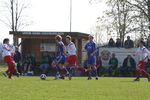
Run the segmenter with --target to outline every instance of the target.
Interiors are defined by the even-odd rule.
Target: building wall
[[[40,50],[42,49],[40,48],[47,48],[47,49],[50,53],[51,54],[55,56],[56,56],[56,53],[55,53],[53,47],[55,47],[57,46],[53,46],[56,44],[55,40],[55,36],[57,35],[61,35],[63,39],[64,45],[65,43],[66,45],[65,40],[66,35],[70,35],[77,48],[78,57],[79,61],[77,62],[82,63],[83,61],[83,55],[84,57],[83,53],[82,48],[84,44],[82,40],[87,40],[88,38],[88,34],[76,32],[70,32],[72,33],[68,32],[42,32],[30,31],[32,32],[28,31],[21,31],[19,32],[10,32],[10,34],[13,34],[15,38],[16,38],[20,39],[20,37],[22,41],[21,44],[21,50],[23,54],[23,56],[30,54],[34,54],[38,62],[39,60],[40,62],[41,57],[43,53],[43,52],[45,49]],[[49,43],[51,46],[51,43],[53,43],[51,47],[53,48],[48,48]],[[53,50],[53,52],[51,52],[52,50]],[[40,44],[43,43],[42,45]],[[51,50],[49,49],[53,49]],[[56,51],[56,48],[55,49]]]
[[[52,43],[56,44],[55,40],[53,39],[55,38],[51,39],[41,39],[37,38],[39,39],[33,38],[35,39],[28,38],[30,39],[23,39],[22,46],[22,50],[23,56],[25,56],[29,54],[31,54],[35,55],[36,59],[36,61],[37,61],[39,62],[42,56],[43,52],[44,51],[40,51],[40,47],[41,43]],[[78,62],[81,63],[82,63],[83,59],[82,60],[83,56],[82,58],[83,55],[83,52],[82,47],[84,46],[81,46],[85,44],[82,43],[82,39],[73,39],[73,41],[75,44],[77,48],[78,58]],[[49,52],[52,57],[57,55],[56,52]],[[66,44],[65,41],[66,40],[63,40],[64,44]]]

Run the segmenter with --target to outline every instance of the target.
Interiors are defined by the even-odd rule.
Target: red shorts
[[[71,55],[67,58],[66,62],[70,65],[68,66],[73,66],[77,65],[77,55]]]
[[[137,66],[139,67],[137,68],[144,69],[145,65],[146,67],[147,62],[141,61],[139,61]]]
[[[8,64],[8,63],[15,64],[14,60],[12,56],[5,56],[4,58],[4,62]]]

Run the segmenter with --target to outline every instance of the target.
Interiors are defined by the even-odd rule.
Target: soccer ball
[[[45,74],[41,74],[40,78],[42,79],[40,80],[46,80],[46,75]]]

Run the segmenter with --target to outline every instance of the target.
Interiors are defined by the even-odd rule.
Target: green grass
[[[31,77],[23,76],[19,78],[18,78],[14,76],[14,80],[10,80],[0,74],[0,100],[150,100],[150,82],[148,82],[146,78],[142,78],[140,82],[135,82],[131,81],[135,78],[112,78],[102,77],[98,79],[100,80],[95,80],[93,77],[93,80],[89,80],[88,81],[86,77],[75,77],[70,82],[67,78],[64,80],[53,80],[53,77],[49,77],[48,76],[46,80],[40,80],[40,78],[38,77]]]

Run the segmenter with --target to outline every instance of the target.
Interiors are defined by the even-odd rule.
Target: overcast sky
[[[27,14],[29,18],[28,19],[33,22],[33,24],[23,29],[25,31],[69,31],[70,19],[70,0],[30,0],[30,8],[27,9],[25,14]],[[96,23],[96,19],[98,16],[102,16],[102,12],[106,9],[106,5],[102,2],[97,4],[95,3],[91,4],[90,5],[89,0],[72,0],[72,31],[89,33],[92,26],[93,27]],[[11,30],[4,25],[5,24],[0,23],[0,32],[1,36],[0,37],[0,41],[2,41],[5,37],[9,37],[12,41],[12,36],[9,35],[9,30]],[[0,7],[1,5],[3,3],[0,3]],[[0,0],[0,2],[2,1],[4,0]],[[0,15],[1,17],[1,13],[0,11]]]

